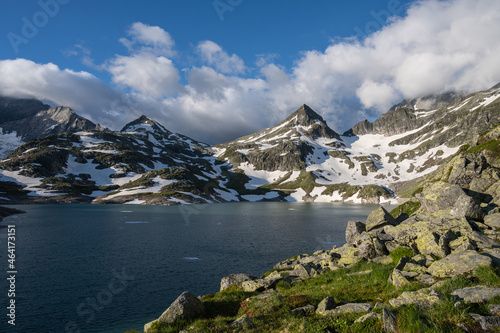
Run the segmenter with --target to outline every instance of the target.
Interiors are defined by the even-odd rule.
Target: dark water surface
[[[345,242],[344,232],[348,219],[363,220],[377,206],[369,205],[304,203],[231,203],[229,204],[193,205],[178,207],[127,205],[35,205],[18,207],[29,213],[6,218],[1,225],[15,225],[16,233],[16,326],[7,324],[8,289],[7,229],[0,229],[0,261],[3,267],[0,332],[122,332],[132,329],[142,330],[143,324],[157,318],[179,294],[186,290],[201,295],[218,291],[221,278],[232,273],[250,273],[259,275],[270,269],[276,262],[301,253],[309,253]]]

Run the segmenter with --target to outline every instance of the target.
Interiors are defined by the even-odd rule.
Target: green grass
[[[424,287],[414,283],[398,291],[387,281],[394,268],[394,264],[386,265],[363,261],[347,268],[325,273],[315,278],[290,284],[282,280],[276,287],[277,293],[265,298],[250,298],[259,293],[248,293],[235,285],[213,295],[207,295],[201,298],[207,313],[201,318],[189,321],[180,321],[173,324],[154,324],[158,332],[178,332],[182,330],[193,332],[321,332],[328,330],[332,332],[353,333],[384,332],[382,321],[375,319],[362,323],[354,323],[361,314],[350,314],[323,316],[314,314],[303,316],[294,316],[290,310],[310,304],[316,306],[327,296],[333,296],[337,304],[364,302],[372,304],[385,303],[404,292],[419,289]],[[415,306],[403,306],[393,310],[397,317],[398,331],[403,332],[435,333],[444,332],[461,332],[456,323],[463,323],[473,328],[477,328],[477,323],[467,314],[471,312],[488,315],[488,304],[500,303],[500,296],[480,305],[464,305],[460,307],[455,306],[456,300],[449,295],[455,290],[480,284],[500,287],[500,273],[497,268],[485,267],[478,270],[474,277],[465,277],[459,276],[447,280],[436,290],[443,298],[443,302],[438,303],[429,309],[422,309]],[[240,328],[231,326],[231,322],[243,315],[251,316],[254,325]],[[393,252],[398,257],[412,254],[409,248]],[[348,275],[349,273],[371,270],[371,274],[361,275]]]
[[[402,246],[393,251],[389,254],[394,263],[394,264],[398,264],[399,260],[403,257],[405,256],[410,258],[414,256],[413,252],[410,247],[404,246]]]
[[[312,172],[307,172],[309,171],[302,170],[298,177],[295,181],[292,182],[282,183],[279,187],[283,189],[291,189],[302,188],[306,193],[310,193],[314,188],[316,185],[316,178]]]
[[[421,206],[420,202],[410,201],[408,201],[404,203],[393,209],[390,213],[396,220],[399,223],[403,221],[416,212]]]

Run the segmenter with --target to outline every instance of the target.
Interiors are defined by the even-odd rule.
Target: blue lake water
[[[197,295],[218,292],[221,278],[232,273],[248,273],[259,275],[270,269],[277,262],[295,255],[329,248],[345,243],[344,232],[348,219],[363,220],[377,205],[302,203],[270,203],[239,203],[167,207],[162,206],[74,204],[70,205],[34,205],[18,207],[29,213],[5,218],[1,225],[14,224],[16,229],[16,326],[7,325],[7,309],[9,298],[1,297],[2,318],[0,332],[101,332],[120,333],[132,329],[142,330],[144,324],[159,317],[177,296],[187,289]],[[7,281],[7,229],[0,229],[0,260],[4,269],[0,292],[5,296],[9,288]]]

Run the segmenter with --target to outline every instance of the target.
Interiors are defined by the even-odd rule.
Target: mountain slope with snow
[[[376,203],[383,202],[396,202],[403,184],[428,175],[456,155],[462,145],[475,143],[482,134],[500,123],[500,85],[487,90],[465,96],[455,93],[430,96],[404,101],[372,123],[363,121],[341,136],[330,128],[324,119],[305,104],[276,126],[213,147],[168,130],[156,121],[143,116],[124,126],[121,131],[104,130],[76,115],[68,108],[48,108],[38,111],[34,109],[44,104],[31,104],[31,117],[6,121],[2,124],[24,121],[34,126],[33,131],[41,134],[49,131],[63,132],[32,140],[18,148],[7,158],[0,161],[0,203],[25,202],[75,202],[157,204],[171,205],[176,204],[240,201],[296,201]],[[2,136],[10,139],[10,150],[15,148],[23,141],[11,132]]]

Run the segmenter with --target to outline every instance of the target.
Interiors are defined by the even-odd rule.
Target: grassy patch
[[[411,257],[414,255],[412,249],[406,246],[402,246],[393,251],[389,254],[394,263],[397,264],[401,258],[405,256],[407,257]]]
[[[408,201],[393,209],[390,213],[396,220],[399,223],[405,220],[419,209],[421,206],[420,202],[410,201]]]
[[[300,174],[296,180],[292,182],[282,183],[279,188],[286,189],[293,189],[302,188],[306,193],[310,193],[314,188],[316,185],[316,176],[311,172],[307,172],[309,171],[301,170]]]

